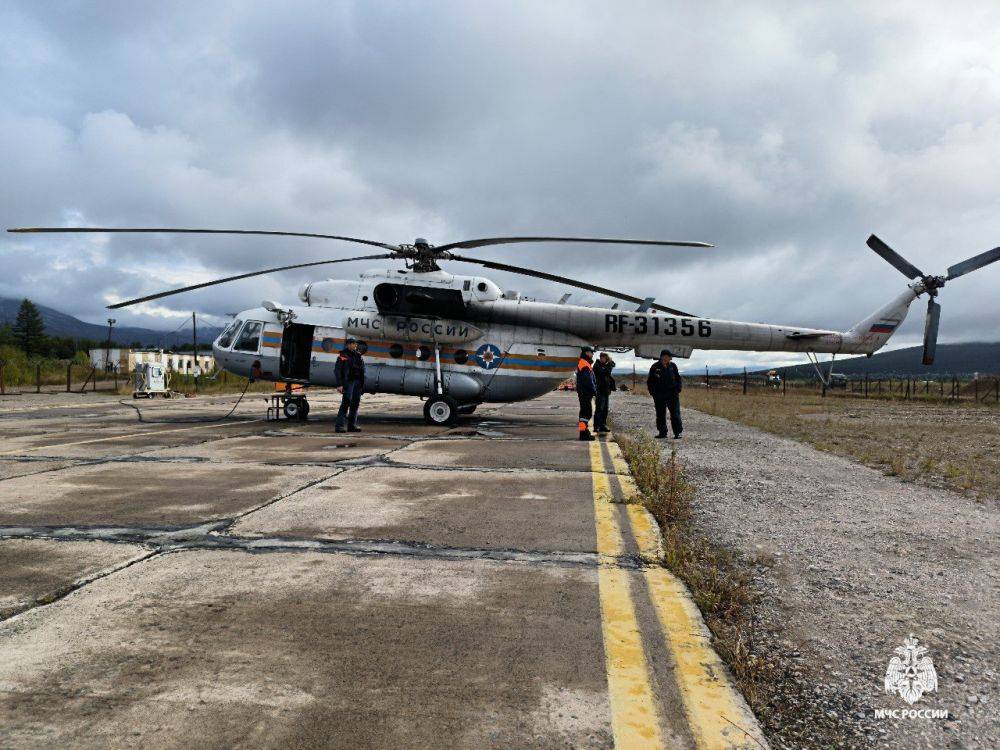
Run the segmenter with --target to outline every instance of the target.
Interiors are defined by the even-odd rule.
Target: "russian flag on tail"
[[[888,321],[881,321],[872,325],[869,331],[870,333],[885,334],[891,334],[898,324],[896,322]]]

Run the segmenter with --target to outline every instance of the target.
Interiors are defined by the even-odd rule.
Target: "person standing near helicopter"
[[[609,411],[610,393],[614,391],[616,386],[613,376],[613,370],[616,364],[607,352],[601,352],[596,363],[592,363],[596,382],[596,401],[594,419],[595,431],[599,433],[606,433],[610,431],[607,425]]]
[[[358,341],[353,338],[348,338],[345,347],[339,355],[335,367],[335,377],[338,384],[337,390],[343,395],[337,418],[335,430],[339,433],[348,432],[360,432],[361,428],[357,424],[358,411],[365,380],[365,364],[362,356],[358,350]]]
[[[680,439],[683,428],[681,417],[679,397],[683,386],[683,382],[676,365],[672,360],[671,350],[663,349],[658,360],[650,369],[647,381],[647,388],[654,401],[657,431],[657,438],[668,438],[666,414],[669,410],[670,425],[675,439]]]
[[[589,422],[593,415],[593,401],[597,393],[597,385],[593,369],[593,350],[590,346],[582,348],[576,371],[576,390],[580,404],[578,424],[579,430],[579,441],[592,441],[596,439],[589,430]]]

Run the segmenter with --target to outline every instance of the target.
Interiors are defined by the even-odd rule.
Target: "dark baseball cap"
[[[674,356],[672,352],[668,349],[662,349],[660,353],[660,357],[667,356],[673,357]]]

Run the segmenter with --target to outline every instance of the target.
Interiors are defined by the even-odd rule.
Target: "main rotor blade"
[[[343,236],[309,233],[261,230],[196,229],[178,228],[105,228],[83,227],[32,227],[7,229],[11,233],[169,233],[192,234],[223,234],[248,235],[284,236],[340,240],[385,248],[389,250],[398,250],[399,246],[370,240]]]
[[[922,363],[925,365],[932,365],[934,361],[936,349],[936,344],[938,332],[941,307],[932,297],[928,301],[928,307],[925,322]]]
[[[463,262],[477,264],[494,270],[505,271],[555,282],[598,293],[607,296],[639,304],[645,303],[645,299],[619,292],[603,287],[544,272],[492,261],[464,257],[452,254],[449,259]],[[699,317],[692,314],[654,303],[650,305],[650,308],[675,315],[686,317]]]
[[[994,262],[1000,259],[1000,247],[997,247],[949,267],[946,279],[950,280]]]
[[[365,260],[386,259],[395,257],[391,254],[379,254],[341,259],[318,261],[272,268],[223,278],[166,291],[109,305],[107,309],[117,309],[185,292],[251,277],[258,276],[280,271],[329,264]]]
[[[925,276],[922,272],[913,265],[876,236],[873,234],[867,239],[867,245],[884,259],[896,268],[908,278],[912,279]]]
[[[674,246],[707,248],[715,246],[707,243],[686,241],[668,241],[625,239],[592,238],[586,237],[537,237],[526,236],[522,237],[501,237],[474,239],[451,243],[436,247],[436,251],[446,251],[455,248],[468,249],[492,245],[520,243],[558,242],[570,242],[665,246]]]

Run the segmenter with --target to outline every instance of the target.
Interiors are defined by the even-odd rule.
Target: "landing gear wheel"
[[[458,407],[458,414],[465,416],[470,415],[474,413],[477,407],[477,404],[468,404],[466,405],[462,405]]]
[[[302,405],[298,400],[292,399],[286,401],[283,406],[283,412],[288,419],[301,419]]]
[[[308,401],[303,400],[301,403],[300,413],[299,420],[306,421],[310,410],[310,406]]]
[[[449,396],[438,395],[431,398],[426,401],[424,407],[424,416],[427,423],[434,426],[453,426],[457,419],[459,412],[459,408],[457,402]]]

